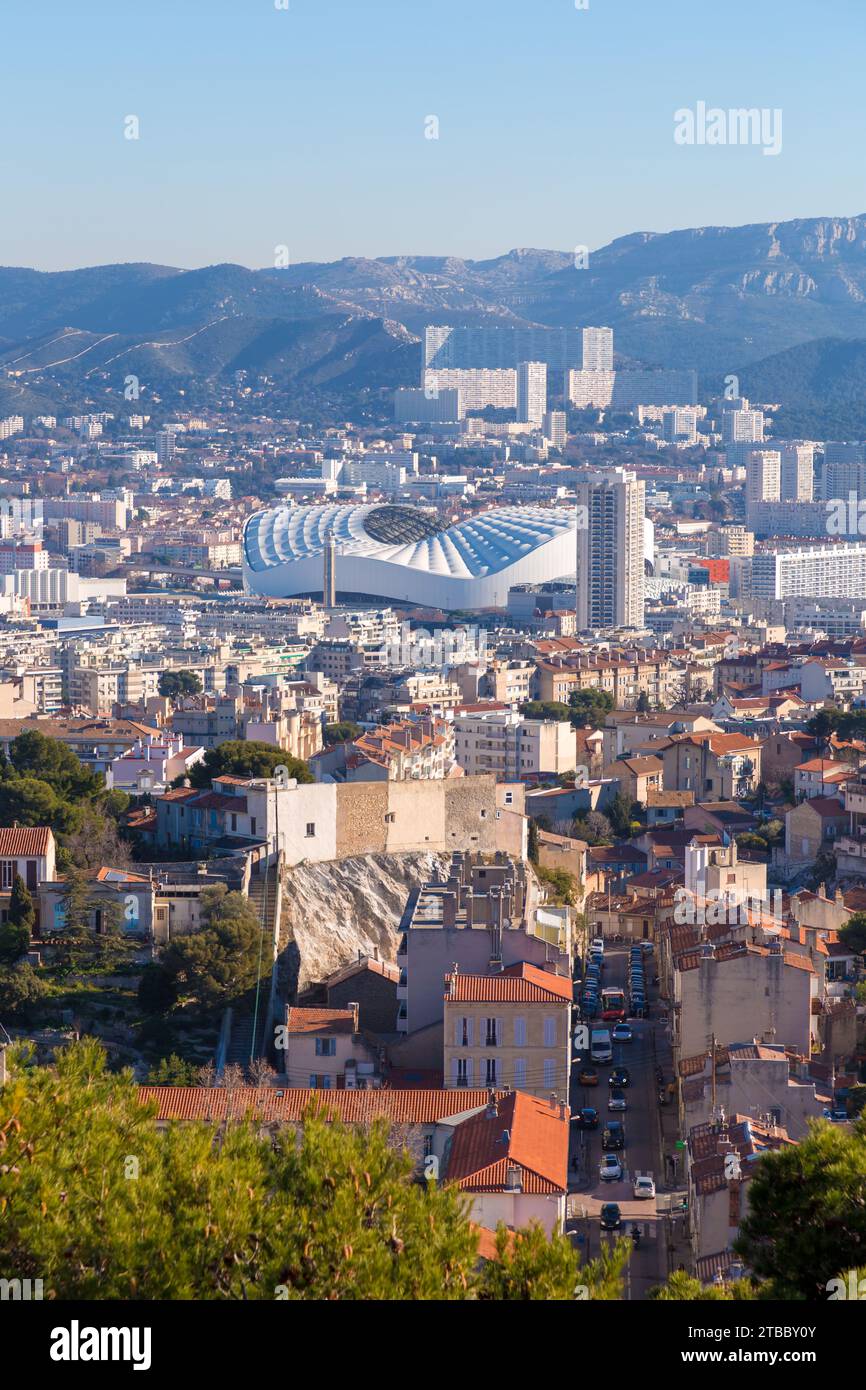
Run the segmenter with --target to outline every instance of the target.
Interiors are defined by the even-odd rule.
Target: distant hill
[[[785,350],[743,367],[739,374],[740,390],[751,399],[782,404],[782,409],[776,417],[776,431],[781,434],[804,437],[866,438],[866,338],[850,340],[829,337]]]
[[[417,380],[421,361],[418,340],[426,323],[525,325],[611,325],[620,357],[653,365],[696,366],[708,392],[717,392],[725,375],[755,364],[772,379],[772,358],[809,342],[819,356],[796,359],[820,392],[837,381],[842,400],[849,396],[847,359],[828,349],[834,339],[866,340],[866,215],[654,233],[635,232],[591,253],[587,268],[577,269],[573,252],[520,249],[486,261],[424,256],[357,258],[252,271],[230,263],[189,271],[147,264],[114,265],[57,273],[0,267],[0,368],[6,372],[5,401],[16,385],[33,396],[68,401],[89,385],[104,400],[122,388],[121,368],[147,378],[153,390],[188,391],[192,395],[240,370],[276,378],[266,391],[328,393],[336,399]]]

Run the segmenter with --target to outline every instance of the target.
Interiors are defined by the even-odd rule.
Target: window
[[[489,1057],[484,1059],[485,1063],[485,1085],[494,1088],[498,1085],[498,1062],[496,1058]]]
[[[513,802],[513,793],[509,791],[504,794],[504,800],[506,805],[511,805]]]
[[[471,1085],[472,1077],[472,1058],[461,1058],[453,1059],[452,1066],[452,1081],[455,1086],[464,1088]]]
[[[514,1085],[515,1089],[520,1089],[525,1088],[527,1070],[526,1059],[522,1058],[517,1058],[514,1062]]]
[[[255,836],[256,832],[257,821],[255,817],[250,817],[250,834]]]
[[[326,1075],[322,1075],[314,1073],[310,1075],[310,1087],[313,1089],[331,1089],[331,1078]]]
[[[494,1018],[488,1018],[484,1020],[485,1030],[485,1046],[489,1047],[494,1046],[500,1046],[502,1043],[502,1020]]]
[[[2,861],[2,865],[0,865],[0,887],[5,889],[13,887],[16,870],[16,861]]]
[[[556,1021],[555,1017],[546,1017],[544,1021],[544,1046],[551,1047],[556,1045]]]
[[[474,1026],[474,1020],[470,1017],[459,1017],[455,1019],[455,1045],[462,1047],[471,1046],[473,1042]]]
[[[315,1051],[317,1056],[335,1056],[336,1052],[336,1040],[333,1038],[317,1038],[315,1040]]]
[[[307,838],[315,837],[316,832],[316,828],[315,823],[310,822],[306,824],[306,831],[305,833]]]
[[[514,1042],[515,1046],[525,1046],[526,1042],[526,1021],[525,1017],[517,1017],[514,1021]]]
[[[396,813],[392,812],[387,812],[384,817],[385,824],[393,824],[396,820]]]

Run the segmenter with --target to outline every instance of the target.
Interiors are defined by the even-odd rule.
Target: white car
[[[622,1165],[618,1157],[613,1153],[608,1153],[603,1156],[599,1169],[599,1174],[601,1181],[618,1181],[622,1179],[623,1173]]]
[[[633,1194],[635,1199],[654,1199],[656,1195],[656,1191],[654,1182],[652,1178],[648,1176],[639,1176],[634,1179]]]
[[[598,937],[597,938],[593,938],[590,944],[590,952],[597,951],[604,952],[604,942],[602,938]]]

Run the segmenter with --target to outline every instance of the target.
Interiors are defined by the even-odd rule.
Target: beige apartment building
[[[454,718],[455,760],[467,775],[490,773],[503,780],[523,780],[530,776],[543,774],[558,775],[574,771],[577,762],[575,732],[568,721],[523,719],[516,711],[495,711],[488,712],[480,711]]]
[[[541,1097],[568,1096],[570,1069],[570,1016],[572,992],[571,980],[525,962],[520,962],[491,975],[452,973],[446,976],[444,1011],[444,1079],[446,1087],[507,1086]]]

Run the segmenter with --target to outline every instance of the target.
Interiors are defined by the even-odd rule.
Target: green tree
[[[599,1257],[582,1266],[577,1252],[567,1236],[555,1234],[551,1239],[539,1225],[535,1224],[524,1231],[510,1232],[500,1224],[496,1236],[497,1259],[486,1262],[481,1275],[479,1297],[483,1300],[508,1301],[573,1301],[580,1298],[596,1301],[621,1299],[623,1274],[630,1255],[629,1241],[621,1240],[614,1245],[605,1247]]]
[[[570,710],[566,704],[555,701],[536,701],[525,702],[520,708],[521,714],[527,719],[564,721],[570,719]]]
[[[79,800],[95,796],[103,787],[102,778],[88,769],[61,740],[48,737],[37,730],[29,730],[15,737],[10,746],[10,764],[21,777],[30,777],[46,782],[61,799]]]
[[[645,691],[641,691],[638,696],[636,707],[636,711],[643,714],[651,712],[652,707],[650,699],[648,695]]]
[[[606,813],[615,834],[620,837],[626,837],[631,833],[632,813],[633,804],[631,799],[624,791],[619,791],[608,806]]]
[[[302,783],[311,783],[313,778],[305,763],[268,744],[255,741],[229,740],[214,748],[208,749],[202,761],[190,769],[189,776],[191,784],[196,787],[207,787],[213,778],[223,775],[254,778],[267,778],[273,776],[275,768],[282,766],[287,769],[286,776]]]
[[[842,926],[839,931],[839,939],[844,945],[858,954],[866,953],[866,912],[854,912]]]
[[[34,1006],[48,994],[48,987],[31,966],[27,963],[0,967],[0,1018],[29,1020]]]
[[[326,746],[332,746],[340,743],[353,741],[361,735],[362,730],[359,725],[350,721],[343,721],[325,725],[323,732],[323,739]]]
[[[468,1218],[467,1200],[455,1186],[415,1181],[416,1159],[381,1120],[360,1131],[329,1122],[311,1106],[302,1125],[264,1138],[254,1117],[239,1115],[218,1132],[205,1122],[177,1125],[160,1134],[154,1123],[154,1107],[141,1104],[132,1073],[109,1073],[102,1049],[90,1039],[60,1051],[53,1069],[28,1066],[19,1049],[11,1050],[9,1083],[0,1091],[0,1261],[25,1277],[41,1277],[48,1297],[105,1300],[430,1300],[574,1298],[576,1285],[585,1284],[590,1297],[618,1297],[624,1252],[611,1253],[580,1270],[564,1238],[547,1243],[537,1231],[497,1235],[505,1259],[498,1267],[478,1266],[478,1233]]]
[[[779,1299],[823,1299],[828,1281],[843,1271],[860,1266],[866,1246],[866,1121],[858,1119],[849,1132],[826,1121],[813,1122],[806,1137],[798,1143],[765,1154],[755,1166],[749,1185],[749,1206],[734,1247],[758,1280],[767,1282],[770,1296]]]
[[[167,698],[175,699],[188,695],[196,695],[201,693],[203,688],[201,680],[197,673],[187,670],[162,672],[159,679],[158,690],[160,695]]]
[[[665,1283],[650,1290],[648,1297],[654,1301],[745,1301],[754,1300],[757,1296],[754,1286],[747,1278],[727,1283],[707,1285],[684,1271],[674,1271]]]
[[[539,829],[535,821],[530,818],[528,824],[528,859],[537,866],[539,858]]]
[[[13,963],[28,949],[36,919],[35,909],[32,898],[20,875],[16,873],[13,882],[7,921],[0,926],[0,962]]]
[[[178,992],[176,976],[161,964],[148,964],[142,970],[137,993],[138,1004],[143,1013],[154,1016],[166,1014],[177,1002]]]
[[[227,893],[209,909],[206,904],[206,896],[202,893],[202,905],[205,910],[206,925],[200,932],[174,940],[163,955],[163,966],[176,981],[180,992],[189,992],[202,1008],[209,1009],[228,1004],[254,986],[258,978],[261,941],[261,925],[252,904],[241,893]]]
[[[174,1053],[167,1057],[162,1058],[157,1066],[151,1068],[148,1077],[147,1084],[157,1086],[192,1086],[197,1084],[197,1066]]]
[[[569,702],[571,722],[577,727],[596,727],[602,725],[607,714],[613,710],[615,702],[612,695],[599,689],[585,689],[571,692]]]

